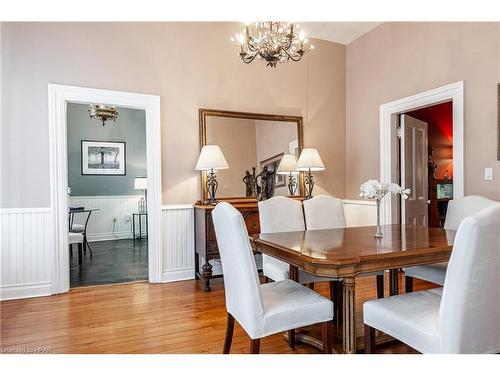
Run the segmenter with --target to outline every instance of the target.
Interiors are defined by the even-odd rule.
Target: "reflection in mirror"
[[[290,196],[288,184],[289,180],[289,173],[284,174],[276,173],[281,160],[285,154],[292,154],[297,158],[300,151],[299,122],[266,120],[249,118],[206,116],[205,121],[205,144],[212,144],[219,145],[229,165],[229,169],[217,171],[219,185],[217,195],[222,198],[237,197],[253,197],[259,200],[269,198],[275,195]],[[295,195],[300,195],[300,189],[295,189]],[[295,180],[298,180],[298,176],[294,174]]]

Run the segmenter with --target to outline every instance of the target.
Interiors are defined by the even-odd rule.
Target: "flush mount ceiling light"
[[[246,25],[244,31],[235,35],[231,40],[240,46],[240,51],[238,54],[245,63],[250,64],[255,58],[265,60],[270,67],[276,67],[278,63],[293,61],[295,62],[300,61],[303,55],[315,47],[308,42],[308,40],[298,24],[288,23],[268,21],[269,22],[258,22]]]
[[[88,110],[90,118],[95,118],[102,122],[103,127],[105,125],[106,121],[111,120],[115,121],[118,117],[118,113],[117,108],[113,106],[109,107],[104,105],[99,105],[89,104]]]

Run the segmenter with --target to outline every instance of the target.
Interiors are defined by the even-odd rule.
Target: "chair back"
[[[499,286],[500,274],[500,204],[484,210],[472,217],[467,217],[460,225],[456,236],[452,254],[448,265],[440,308],[440,324],[441,348],[444,353],[493,353],[500,352],[500,290]]]
[[[259,216],[261,233],[291,232],[292,231],[304,231],[305,227],[301,201],[281,196],[276,196],[267,200],[259,202]]]
[[[242,326],[248,332],[254,332],[263,315],[263,308],[259,277],[244,220],[240,212],[227,202],[220,202],[212,212],[212,216],[223,270],[224,284],[227,310]]]
[[[484,197],[476,195],[471,195],[462,198],[454,199],[449,201],[444,225],[444,229],[457,230],[461,222],[467,217],[472,216],[487,208],[499,203]]]
[[[303,202],[305,220],[306,224],[307,230],[327,229],[336,228],[345,228],[346,224],[342,202],[340,199],[327,195],[318,195]]]

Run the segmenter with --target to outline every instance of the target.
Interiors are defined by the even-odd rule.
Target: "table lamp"
[[[218,203],[216,196],[216,192],[218,187],[218,183],[216,178],[215,171],[229,168],[226,160],[219,146],[217,145],[204,145],[201,150],[198,161],[194,170],[205,171],[209,171],[207,175],[206,186],[208,193],[208,199],[204,200],[204,204],[210,204],[214,205]]]
[[[297,185],[296,179],[293,175],[294,172],[297,173],[295,170],[296,169],[297,161],[295,155],[291,154],[284,154],[281,160],[276,173],[279,174],[289,174],[288,189],[291,196],[295,195],[297,189],[298,183]]]
[[[299,171],[303,171],[307,172],[305,179],[305,186],[306,194],[305,199],[309,199],[312,198],[312,194],[314,183],[313,176],[311,172],[325,170],[325,167],[321,158],[317,150],[313,148],[304,148],[301,153],[295,169],[295,170]]]
[[[134,182],[134,189],[137,190],[143,190],[144,194],[143,198],[142,196],[138,204],[138,208],[140,213],[146,213],[147,211],[147,177],[135,177]]]

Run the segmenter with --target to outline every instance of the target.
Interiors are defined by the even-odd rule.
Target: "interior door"
[[[412,189],[408,199],[401,199],[401,220],[403,224],[410,224],[424,226],[428,226],[428,167],[427,163],[428,153],[428,124],[425,122],[404,114],[400,117],[401,135],[400,139],[401,145],[401,181],[402,187]]]

